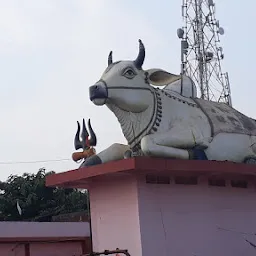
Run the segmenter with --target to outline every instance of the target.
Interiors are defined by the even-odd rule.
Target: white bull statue
[[[126,157],[139,155],[179,159],[193,159],[227,161],[251,163],[256,163],[256,121],[246,116],[224,103],[219,103],[195,98],[194,86],[182,88],[185,93],[179,92],[181,76],[172,74],[160,69],[143,70],[142,66],[145,58],[145,47],[139,39],[139,53],[135,61],[124,61],[112,62],[112,51],[108,58],[108,66],[98,82],[89,88],[90,100],[96,105],[106,105],[116,116],[129,145],[114,144],[100,153],[85,160],[81,167],[122,159]],[[152,86],[166,86],[162,90]]]

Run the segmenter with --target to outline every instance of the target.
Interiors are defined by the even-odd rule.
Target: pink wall
[[[23,244],[19,245],[19,244],[12,243],[14,244],[0,244],[0,255],[3,256],[25,256],[25,249]]]
[[[60,243],[57,242],[53,243],[36,243],[30,244],[30,256],[78,256],[82,255],[81,242],[67,242],[63,243],[59,242]],[[25,248],[24,244],[14,243],[10,243],[12,244],[0,244],[0,255],[3,256],[26,256],[25,252]]]
[[[83,252],[83,247],[82,243],[86,244],[90,235],[89,223],[85,222],[19,222],[0,222],[0,256],[68,256],[81,255]],[[25,243],[29,248],[30,254],[26,254]]]
[[[160,255],[165,256],[174,255],[185,256],[189,255],[198,256],[239,256],[244,255],[248,256],[255,255],[256,251],[246,240],[256,244],[256,203],[256,192],[251,183],[248,188],[236,188],[229,185],[222,187],[209,187],[207,180],[202,180],[196,185],[175,184],[172,180],[169,184],[150,184],[146,183],[145,175],[137,176],[128,175],[125,177],[118,176],[94,179],[93,185],[90,189],[92,217],[93,246],[95,251],[119,248],[128,249],[132,256],[153,256]]]
[[[256,233],[256,203],[255,205],[256,194],[255,190],[251,188],[211,187],[204,183],[197,185],[157,184],[146,184],[144,177],[141,177],[139,183],[139,203],[141,234],[143,255],[151,256],[156,255],[201,255],[214,256],[219,255],[228,256],[255,255],[256,251],[245,239],[256,244],[256,238],[254,234]]]
[[[140,233],[138,209],[137,182],[131,175],[124,178],[109,179],[98,181],[90,189],[90,201],[92,225],[92,233],[93,247],[94,251],[112,250],[117,248],[124,249],[128,249],[132,256],[141,255],[141,248]]]
[[[39,244],[31,244],[30,247],[30,256],[73,256],[75,255],[80,256],[82,253],[81,246],[81,242],[64,242],[66,243]]]

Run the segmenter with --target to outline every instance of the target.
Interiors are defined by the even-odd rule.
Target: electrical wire
[[[64,158],[62,159],[58,159],[42,160],[26,161],[9,161],[3,162],[5,161],[0,161],[0,165],[5,165],[20,164],[30,164],[39,163],[54,162],[70,161],[73,159],[68,158]]]

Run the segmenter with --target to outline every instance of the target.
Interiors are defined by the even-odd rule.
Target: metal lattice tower
[[[215,17],[215,5],[212,0],[183,0],[182,9],[182,14],[184,23],[183,27],[177,30],[177,34],[181,41],[181,74],[184,74],[190,77],[196,85],[200,93],[200,97],[203,99],[227,103],[227,104],[232,105],[230,87],[228,73],[223,73],[221,67],[221,63],[224,57],[223,50],[220,44],[220,35],[224,35],[224,29],[219,26],[219,22]]]

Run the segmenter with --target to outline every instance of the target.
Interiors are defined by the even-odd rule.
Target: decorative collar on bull
[[[116,143],[99,153],[86,158],[81,167],[104,163],[129,157],[140,156],[172,158],[186,160],[190,159],[213,160],[240,162],[256,160],[256,122],[250,118],[243,115],[226,104],[203,100],[197,98],[189,92],[183,93],[177,89],[180,84],[181,76],[170,73],[161,69],[155,69],[143,70],[143,65],[145,58],[145,48],[141,40],[139,40],[139,52],[135,60],[129,60],[113,62],[112,51],[108,57],[108,65],[98,82],[89,87],[90,100],[97,106],[105,105],[115,114],[127,141],[127,145]],[[188,84],[195,86],[189,77]]]

